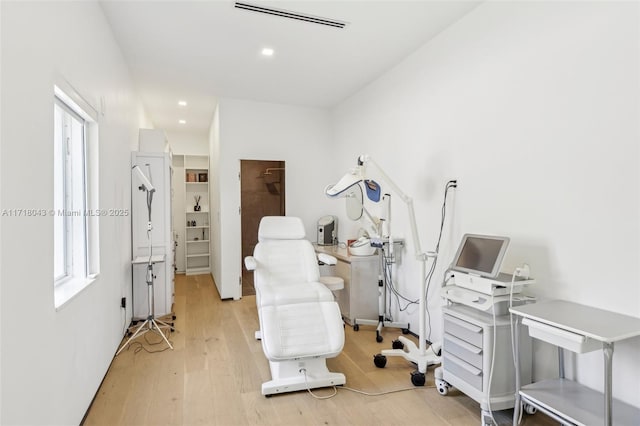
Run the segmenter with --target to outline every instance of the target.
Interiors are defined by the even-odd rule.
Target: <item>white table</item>
[[[521,387],[516,373],[516,400],[513,423],[517,425],[521,400],[539,409],[562,423],[590,426],[598,424],[613,425],[632,425],[637,426],[640,420],[640,409],[612,398],[612,362],[614,343],[640,335],[640,318],[630,316],[561,300],[552,300],[509,308],[517,324],[520,320],[529,327],[530,334],[534,337],[558,346],[559,360],[559,378],[533,383]],[[604,356],[604,393],[600,393],[570,380],[564,379],[563,350],[567,349],[578,353],[582,353],[601,348]],[[518,338],[516,337],[516,358],[519,359]],[[517,336],[519,326],[514,328]]]

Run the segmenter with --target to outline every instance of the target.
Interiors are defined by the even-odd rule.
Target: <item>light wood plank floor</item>
[[[385,369],[375,368],[372,356],[389,347],[398,334],[399,330],[387,329],[383,330],[384,342],[376,344],[374,327],[361,326],[359,333],[347,326],[344,350],[338,357],[328,360],[329,370],[345,373],[348,387],[371,392],[389,391],[409,387],[413,390],[380,396],[367,396],[341,389],[334,398],[318,400],[305,391],[266,398],[260,394],[261,383],[270,379],[268,363],[263,354],[260,342],[254,339],[254,331],[259,328],[254,296],[245,297],[238,301],[221,301],[211,277],[207,275],[191,276],[177,275],[176,280],[175,313],[177,331],[170,337],[175,349],[150,354],[136,344],[125,350],[114,360],[85,419],[84,425],[371,425],[480,425],[479,404],[453,388],[447,396],[440,396],[433,386],[433,367],[428,368],[426,388],[412,388],[409,374],[415,368],[402,358],[389,358]],[[148,351],[159,351],[166,347],[158,335],[149,333],[139,340]],[[533,416],[524,415],[523,426],[554,424],[540,412]],[[331,389],[318,389],[313,392],[323,397],[332,393]],[[511,424],[506,412],[499,424]]]

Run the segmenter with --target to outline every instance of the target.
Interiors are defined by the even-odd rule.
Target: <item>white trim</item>
[[[77,90],[61,77],[58,75],[55,79],[54,88],[54,95],[59,98],[83,118],[88,121],[98,122],[98,113],[96,108],[91,105],[86,99],[81,96]]]
[[[90,277],[71,279],[54,287],[54,302],[55,310],[58,311],[64,307],[67,303],[78,295],[93,283],[96,281],[99,275],[94,275]]]

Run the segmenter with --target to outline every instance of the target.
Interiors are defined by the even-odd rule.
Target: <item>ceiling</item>
[[[176,1],[104,0],[101,4],[125,57],[149,118],[155,127],[170,131],[184,131],[206,134],[210,126],[217,98],[226,97],[313,107],[331,107],[353,94],[392,67],[409,54],[474,8],[479,1],[426,0],[418,1],[353,1],[323,0],[271,1],[247,0],[243,2],[348,22],[343,29],[249,11],[236,8],[234,0]],[[260,53],[265,46],[274,49],[274,55],[268,58]],[[186,107],[177,106],[180,99],[188,102]]]

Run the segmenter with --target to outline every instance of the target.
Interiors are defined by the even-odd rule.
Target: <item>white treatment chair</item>
[[[344,332],[341,314],[332,292],[320,282],[318,260],[312,245],[305,237],[304,226],[299,218],[282,216],[262,218],[259,228],[259,241],[254,250],[254,255],[245,258],[245,266],[254,272],[254,284],[256,291],[256,302],[260,324],[260,335],[264,353],[269,361],[272,380],[262,384],[262,394],[266,396],[274,394],[344,384],[346,380],[344,374],[329,372],[326,366],[326,358],[336,357],[342,350],[344,343]],[[326,263],[335,262],[330,256],[323,256],[322,261]]]

